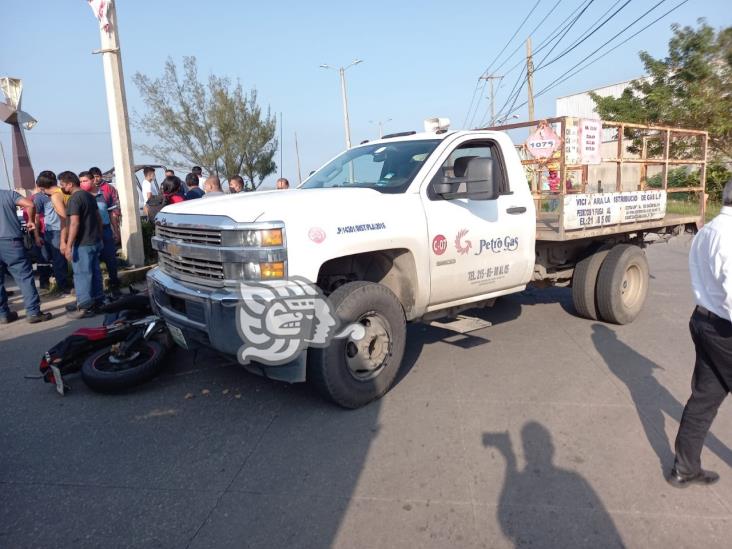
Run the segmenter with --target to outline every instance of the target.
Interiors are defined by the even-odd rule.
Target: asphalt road
[[[723,479],[713,488],[672,489],[661,475],[671,465],[673,441],[689,387],[694,355],[687,325],[692,306],[687,269],[688,238],[649,248],[652,279],[647,306],[634,324],[620,327],[575,318],[568,289],[534,290],[501,300],[494,309],[475,314],[495,324],[465,336],[422,325],[410,326],[403,379],[384,399],[357,411],[344,411],[320,400],[306,385],[290,386],[258,378],[208,353],[174,353],[163,376],[125,395],[105,396],[92,393],[76,378],[69,396],[57,397],[51,386],[22,376],[35,373],[41,352],[80,325],[98,321],[71,322],[62,316],[42,325],[30,326],[21,321],[0,330],[0,547],[482,547],[728,547],[732,536],[732,401],[723,404],[703,455],[704,465],[721,473]]]

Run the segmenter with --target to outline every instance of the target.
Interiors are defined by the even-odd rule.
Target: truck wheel
[[[398,298],[386,287],[376,283],[357,281],[342,285],[330,295],[333,312],[341,321],[341,328],[355,322],[365,326],[366,336],[358,341],[347,338],[334,339],[327,348],[311,348],[308,352],[308,379],[324,397],[345,408],[358,408],[384,395],[391,387],[400,366],[404,352],[406,335],[406,325],[404,312]]]
[[[597,285],[597,303],[600,316],[604,321],[619,324],[626,324],[631,322],[637,317],[646,299],[649,281],[649,269],[647,260],[643,251],[636,245],[621,244],[612,248],[608,254],[600,269]]]
[[[598,316],[596,296],[596,291],[598,274],[603,263],[610,249],[602,249],[585,258],[576,264],[574,271],[572,281],[572,298],[575,310],[582,317],[593,320],[597,320]]]

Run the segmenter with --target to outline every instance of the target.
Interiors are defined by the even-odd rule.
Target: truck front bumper
[[[199,345],[213,348],[225,354],[235,356],[243,342],[236,326],[236,313],[240,295],[227,289],[217,288],[194,287],[185,284],[155,268],[148,273],[148,283],[152,303],[156,313],[171,325],[180,329],[185,336],[186,341],[191,347]]]
[[[244,342],[237,328],[236,317],[241,294],[224,288],[191,287],[156,268],[150,271],[147,276],[152,305],[156,313],[167,322],[169,326],[180,329],[185,339],[187,349],[202,346],[212,348],[233,358],[237,356],[240,348]],[[307,350],[289,363],[277,366],[269,366],[253,363],[242,365],[249,371],[268,378],[292,383],[305,381]]]

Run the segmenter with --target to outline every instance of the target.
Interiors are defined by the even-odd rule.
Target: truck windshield
[[[345,152],[327,164],[309,177],[300,188],[362,187],[371,188],[384,193],[401,193],[406,190],[425,161],[441,141],[440,139],[428,140],[398,141],[390,143],[380,143],[356,147]]]

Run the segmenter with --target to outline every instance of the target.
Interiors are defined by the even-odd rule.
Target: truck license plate
[[[176,344],[185,349],[187,349],[187,343],[182,331],[177,327],[170,324],[166,324],[169,330],[172,338]]]

